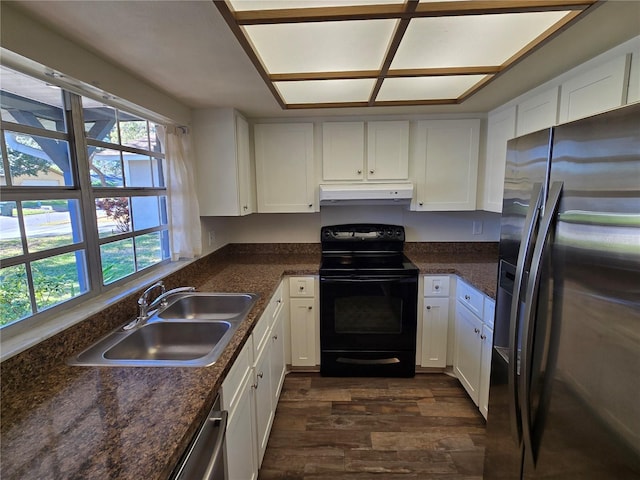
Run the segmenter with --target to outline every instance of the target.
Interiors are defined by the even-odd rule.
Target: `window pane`
[[[23,254],[23,250],[17,214],[16,202],[0,202],[0,259],[5,259]]]
[[[70,158],[68,142],[62,140],[5,131],[5,138],[12,185],[17,186],[70,186],[74,185]]]
[[[36,307],[39,311],[73,298],[87,291],[85,276],[85,260],[83,250],[59,255],[32,262],[31,267],[34,285],[34,291],[36,299]]]
[[[96,204],[96,214],[98,227],[99,237],[103,238],[132,231],[131,224],[129,199],[126,197],[117,197],[115,198],[97,198],[95,202]]]
[[[150,150],[154,152],[159,152],[161,151],[161,147],[159,139],[157,135],[156,129],[156,125],[151,123],[149,124],[150,134]]]
[[[25,264],[0,269],[0,327],[25,317],[31,315],[32,311],[28,291],[28,285]]]
[[[121,156],[120,151],[91,146],[87,146],[91,178],[92,187],[120,187],[124,186]]]
[[[119,120],[121,140],[121,144],[124,146],[134,147],[139,149],[148,150],[150,149],[149,142],[149,135],[148,122],[133,115],[120,111],[119,112]]]
[[[85,131],[88,139],[94,139],[105,142],[118,144],[119,142],[116,119],[116,109],[84,97],[82,98],[84,119],[85,125]]]
[[[43,200],[41,201],[22,201],[22,208],[29,252],[35,252],[82,242],[82,231],[80,221],[80,215],[79,204],[77,200]]]
[[[163,261],[163,251],[160,232],[154,232],[148,234],[142,235],[135,238],[136,252],[136,256],[138,264],[138,271]]]
[[[167,197],[165,196],[161,196],[160,199],[160,208],[161,224],[164,225],[168,225],[168,216],[167,201]]]
[[[135,265],[133,243],[133,239],[126,239],[114,242],[103,245],[100,248],[102,267],[103,281],[105,285],[132,274],[135,272]]]
[[[4,67],[0,67],[0,84],[2,88],[0,94],[1,116],[3,121],[12,122],[53,131],[66,132],[65,119],[61,89],[37,79],[32,78]]]
[[[147,196],[143,197],[131,197],[133,216],[133,225],[135,231],[156,227],[160,225],[160,220],[158,206],[158,197],[154,196]]]
[[[158,176],[153,170],[155,162],[150,157],[133,153],[123,152],[123,157],[126,175],[126,185],[130,187],[154,187],[154,177]]]

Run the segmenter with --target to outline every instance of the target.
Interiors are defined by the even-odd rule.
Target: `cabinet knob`
[[[362,170],[357,170],[357,174],[359,175],[362,174]]]
[[[435,290],[439,290],[440,288],[440,286],[439,285],[435,285],[434,288]]]
[[[259,372],[257,375],[258,378],[263,378],[264,375],[263,372]]]
[[[486,335],[483,334],[479,337],[483,340],[485,340],[487,338]]]
[[[277,340],[278,339],[278,335],[277,334],[272,337],[273,340]]]
[[[426,306],[426,309],[429,310],[431,309],[431,306]]]
[[[308,203],[308,207],[311,208],[313,207],[313,204],[310,203],[309,205]]]
[[[470,296],[469,295],[465,295],[464,297],[466,301],[469,301],[470,300]]]
[[[423,206],[423,202],[419,202],[419,206]]]
[[[245,205],[244,207],[243,205],[243,209],[246,210],[248,209],[248,206]]]
[[[369,171],[370,174],[374,174],[375,170],[374,171],[373,169]]]
[[[476,328],[474,328],[474,332],[477,334],[480,333],[480,329]]]
[[[304,291],[304,288],[306,287],[302,286],[299,286],[299,291]]]
[[[313,307],[312,306],[308,306],[308,310],[312,310]]]

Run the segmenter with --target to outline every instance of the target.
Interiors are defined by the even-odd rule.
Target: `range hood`
[[[341,205],[408,205],[412,199],[413,193],[413,183],[358,183],[356,184],[321,184],[319,187],[320,206]]]

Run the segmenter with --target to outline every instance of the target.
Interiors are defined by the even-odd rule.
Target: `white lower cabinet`
[[[488,414],[488,404],[493,334],[493,320],[495,309],[495,301],[489,298],[474,288],[459,279],[457,285],[455,315],[456,335],[453,371],[474,402],[479,408],[482,414],[486,418]]]
[[[284,323],[283,292],[281,283],[255,326],[251,335],[226,377],[222,385],[222,408],[229,412],[229,416],[225,444],[227,480],[251,480],[256,479],[266,448],[278,400],[285,374]]]
[[[426,275],[424,279],[424,298],[422,314],[422,333],[420,367],[442,368],[446,367],[449,318],[449,286],[450,278],[446,275]]]
[[[317,312],[315,290],[315,277],[290,277],[290,325],[291,347],[291,365],[297,367],[313,367],[317,365],[317,359],[319,351],[319,322]]]

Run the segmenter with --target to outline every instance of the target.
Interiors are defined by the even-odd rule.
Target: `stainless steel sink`
[[[158,317],[165,319],[200,319],[221,320],[231,318],[249,311],[255,302],[255,296],[248,294],[229,294],[215,293],[211,294],[203,293],[187,293],[185,294],[178,294],[173,298],[168,301],[167,307],[158,313]]]
[[[157,311],[145,322],[130,329],[120,328],[106,336],[76,356],[69,360],[70,365],[102,366],[166,366],[197,367],[213,365],[217,360],[241,323],[246,317],[257,299],[256,294],[197,293],[181,293],[167,298],[167,306]]]

